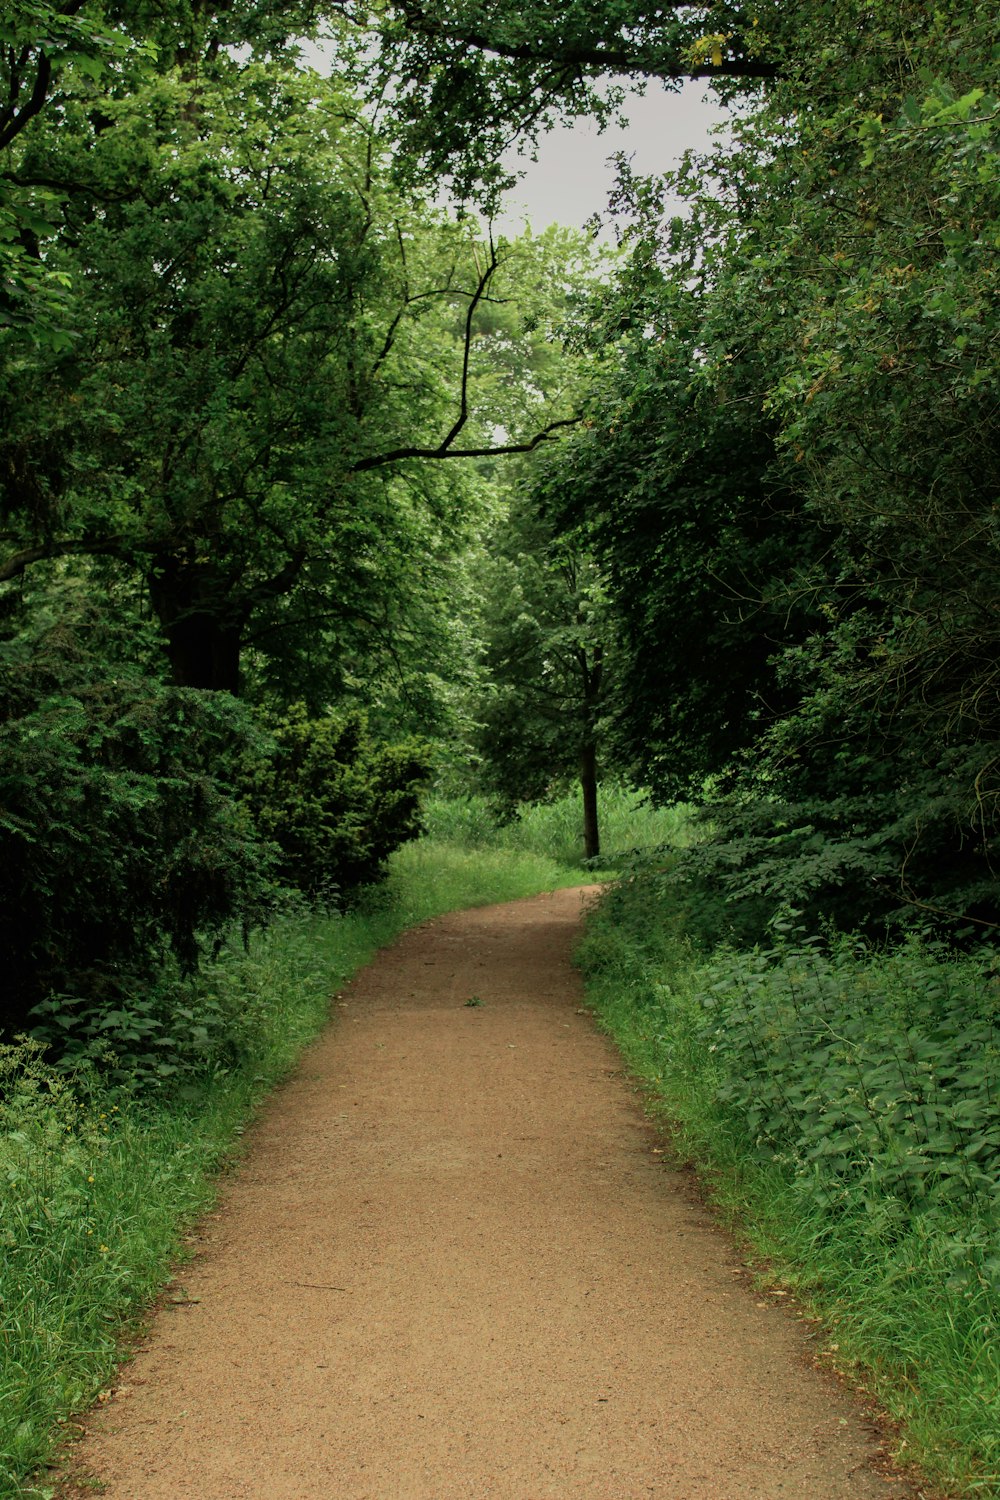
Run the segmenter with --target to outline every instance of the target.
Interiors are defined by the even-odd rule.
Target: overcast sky
[[[703,82],[692,80],[669,92],[652,80],[643,96],[628,95],[621,111],[629,118],[629,129],[610,127],[600,134],[589,119],[550,132],[541,138],[536,162],[520,158],[514,150],[503,159],[510,170],[524,170],[524,180],[508,194],[507,211],[495,220],[501,230],[515,235],[527,221],[537,233],[556,223],[580,229],[591,216],[604,210],[616,176],[608,159],[620,151],[630,155],[636,172],[651,174],[669,170],[687,149],[699,150],[708,147],[710,129],[724,120],[725,112]],[[305,42],[302,51],[305,62],[328,73],[331,61],[328,46]]]
[[[614,181],[614,169],[606,163],[616,151],[630,154],[637,172],[655,173],[670,169],[687,148],[701,149],[709,143],[709,129],[724,118],[724,111],[707,92],[704,83],[691,81],[678,92],[668,92],[651,83],[645,96],[627,100],[624,110],[631,123],[627,132],[611,127],[601,135],[589,121],[552,132],[541,139],[538,162],[521,162],[526,174],[523,182],[509,194],[509,208],[500,225],[509,230],[518,229],[525,217],[537,233],[553,222],[580,228],[591,215],[604,209]],[[506,159],[509,166],[518,164],[515,154]]]

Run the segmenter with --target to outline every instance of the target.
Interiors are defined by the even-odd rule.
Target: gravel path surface
[[[875,1432],[854,1400],[814,1366],[814,1348],[802,1323],[749,1288],[731,1245],[656,1152],[657,1142],[613,1051],[581,1009],[581,988],[569,960],[586,892],[567,891],[424,924],[380,956],[339,999],[338,1019],[256,1125],[246,1160],[203,1227],[200,1251],[162,1312],[111,1401],[89,1417],[73,1470],[102,1485],[105,1500],[564,1500],[912,1500],[916,1492],[883,1461]]]

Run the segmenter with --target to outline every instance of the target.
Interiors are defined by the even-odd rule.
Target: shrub
[[[426,748],[412,740],[380,746],[370,736],[364,714],[356,711],[310,719],[303,705],[295,705],[271,724],[273,743],[271,753],[248,768],[245,786],[246,798],[261,836],[279,847],[279,876],[314,899],[334,900],[383,877],[388,856],[402,844],[420,833],[419,796],[431,772]]]
[[[174,689],[101,656],[65,621],[27,640],[24,636],[0,643],[0,949],[4,953],[7,998],[0,1014],[0,1031],[16,1032],[35,1006],[55,992],[67,1012],[79,1004],[112,1012],[128,994],[154,982],[165,965],[189,972],[196,966],[203,942],[235,921],[247,925],[264,916],[269,892],[268,861],[250,821],[214,772],[246,751],[253,730],[247,714],[229,696]]]

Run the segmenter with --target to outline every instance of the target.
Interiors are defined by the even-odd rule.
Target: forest
[[[954,1495],[1000,1495],[1000,1039],[996,1027],[1000,917],[1000,170],[1000,34],[985,0],[758,0],[646,5],[637,0],[431,0],[13,0],[0,17],[0,952],[0,1497],[43,1500],[54,1432],[105,1386],[122,1330],[147,1302],[242,1122],[322,1023],[331,991],[383,941],[431,912],[593,878],[608,886],[579,953],[594,1007],[720,1205],[776,1277],[834,1329],[843,1364],[899,1419],[909,1453]],[[626,116],[632,93],[700,78],[726,110],[716,146],[650,178],[622,158],[601,226],[502,234],[495,223],[513,168],[558,122]]]

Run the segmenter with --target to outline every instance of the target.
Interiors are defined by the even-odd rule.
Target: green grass
[[[678,1152],[697,1166],[710,1194],[771,1282],[792,1289],[825,1323],[828,1350],[871,1389],[904,1428],[903,1458],[911,1458],[955,1495],[1000,1497],[1000,1047],[993,1029],[994,983],[970,960],[955,960],[916,945],[886,957],[843,945],[829,954],[807,945],[763,955],[695,952],[676,917],[676,895],[665,898],[648,878],[613,890],[591,922],[580,953],[591,1000],[634,1074],[646,1084],[651,1109],[668,1124]]]
[[[537,855],[569,867],[583,868],[583,812],[581,795],[577,790],[556,800],[523,808],[516,820],[499,825],[486,798],[475,795],[462,798],[430,798],[425,813],[430,839],[466,849]],[[600,865],[603,872],[614,871],[636,852],[666,844],[685,845],[690,837],[690,809],[682,805],[666,808],[651,808],[643,794],[611,784],[600,787],[599,810],[602,855]]]

